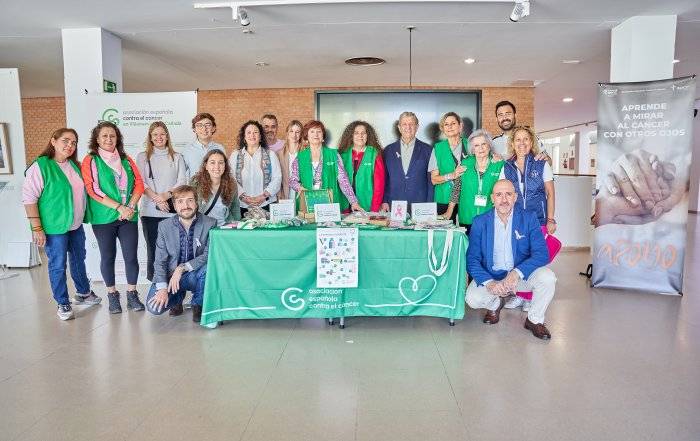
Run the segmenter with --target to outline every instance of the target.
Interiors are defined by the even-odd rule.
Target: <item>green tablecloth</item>
[[[455,231],[446,269],[441,275],[435,269],[442,260],[446,231],[435,231],[433,249],[437,265],[429,263],[428,231],[398,230],[359,230],[359,264],[358,287],[340,289],[316,288],[316,228],[301,228],[241,230],[215,229],[210,232],[209,255],[201,325],[235,319],[294,318],[324,318],[358,316],[409,316],[418,315],[462,319],[464,314],[467,236],[459,231]]]

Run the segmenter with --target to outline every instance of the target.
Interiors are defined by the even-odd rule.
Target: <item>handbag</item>
[[[168,205],[168,209],[167,213],[176,213],[175,206],[174,208],[174,202],[172,196],[165,200]],[[147,159],[148,164],[149,168],[149,175],[148,177],[152,180],[154,189],[157,194],[157,190],[155,187],[155,183],[151,164],[150,159]],[[166,211],[159,209],[161,208],[157,207],[160,211]]]

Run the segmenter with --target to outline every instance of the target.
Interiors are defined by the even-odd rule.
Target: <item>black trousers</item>
[[[141,220],[144,238],[146,242],[147,254],[147,279],[152,282],[154,271],[154,263],[156,244],[158,233],[158,226],[161,221],[168,218],[162,217],[142,216]]]
[[[437,211],[439,215],[440,214],[446,212],[448,208],[449,204],[446,204],[436,203],[437,207]],[[456,222],[458,211],[459,204],[456,204],[453,211],[452,216],[449,218],[454,222]]]
[[[100,267],[101,272],[105,285],[109,287],[115,285],[115,273],[116,243],[118,238],[121,247],[125,268],[127,283],[134,286],[137,283],[139,271],[139,265],[137,257],[138,239],[138,226],[136,222],[121,220],[117,220],[108,224],[96,225],[92,225],[93,232],[97,240],[101,258]]]

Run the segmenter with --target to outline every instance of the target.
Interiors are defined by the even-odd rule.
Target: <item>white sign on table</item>
[[[426,222],[433,221],[437,220],[437,208],[436,203],[412,203],[412,217],[415,222]]]
[[[270,221],[273,223],[277,223],[283,220],[288,219],[295,217],[295,208],[293,202],[273,203],[269,205],[270,211]]]
[[[315,204],[314,209],[315,219],[316,223],[333,222],[340,222],[341,220],[340,207],[339,203],[333,203],[329,204]]]
[[[358,256],[358,228],[319,228],[316,233],[317,237],[316,245],[317,251],[317,279],[316,284],[318,288],[356,288],[358,284],[359,261]]]
[[[392,201],[391,208],[391,215],[390,222],[397,222],[402,223],[406,221],[407,215],[407,201]]]

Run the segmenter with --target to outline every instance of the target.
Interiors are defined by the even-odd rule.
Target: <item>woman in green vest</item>
[[[308,189],[312,190],[331,189],[333,201],[338,202],[341,198],[341,193],[350,203],[352,210],[361,210],[340,156],[337,151],[323,144],[325,137],[325,127],[321,121],[313,120],[304,125],[302,132],[302,148],[293,162],[290,172],[289,185],[297,194],[297,209],[299,193]]]
[[[454,181],[460,178],[465,170],[461,163],[463,158],[468,157],[468,140],[462,136],[463,124],[459,115],[454,112],[448,112],[441,117],[439,127],[446,139],[436,143],[432,151],[428,168],[434,188],[434,199],[437,204],[437,209],[439,213],[447,210]],[[455,220],[457,213],[453,211],[451,219]]]
[[[77,132],[69,128],[60,128],[53,133],[48,144],[26,171],[23,187],[23,202],[30,225],[34,242],[39,246],[45,247],[48,263],[49,279],[54,299],[58,306],[57,315],[62,320],[69,320],[74,318],[67,286],[66,267],[69,262],[71,275],[77,292],[74,298],[76,304],[97,305],[103,300],[91,291],[85,267],[86,250],[83,224],[86,212],[86,194],[77,159]]]
[[[376,212],[380,210],[384,195],[386,173],[382,153],[382,149],[375,131],[371,125],[363,121],[354,121],[347,126],[342,134],[338,148],[345,169],[348,173],[348,177],[361,208],[366,211]],[[348,211],[350,204],[346,198],[341,197],[341,210]]]
[[[83,160],[81,167],[83,177],[88,195],[88,209],[91,215],[92,229],[97,241],[100,254],[100,270],[108,293],[109,309],[111,314],[121,313],[120,295],[115,286],[115,271],[116,243],[118,238],[121,247],[125,268],[127,283],[127,309],[141,311],[145,309],[139,298],[136,289],[139,271],[137,256],[138,240],[138,215],[137,204],[144,191],[144,185],[136,164],[124,151],[122,135],[117,126],[110,122],[102,121],[92,131],[88,147],[89,152]]]
[[[506,179],[503,170],[504,161],[499,157],[495,159],[492,153],[492,138],[486,130],[480,129],[471,134],[468,140],[472,154],[463,159],[461,163],[465,170],[460,179],[455,180],[447,210],[443,217],[451,218],[457,206],[458,223],[469,231],[474,217],[487,211],[492,208],[491,193],[494,185],[500,179]]]

